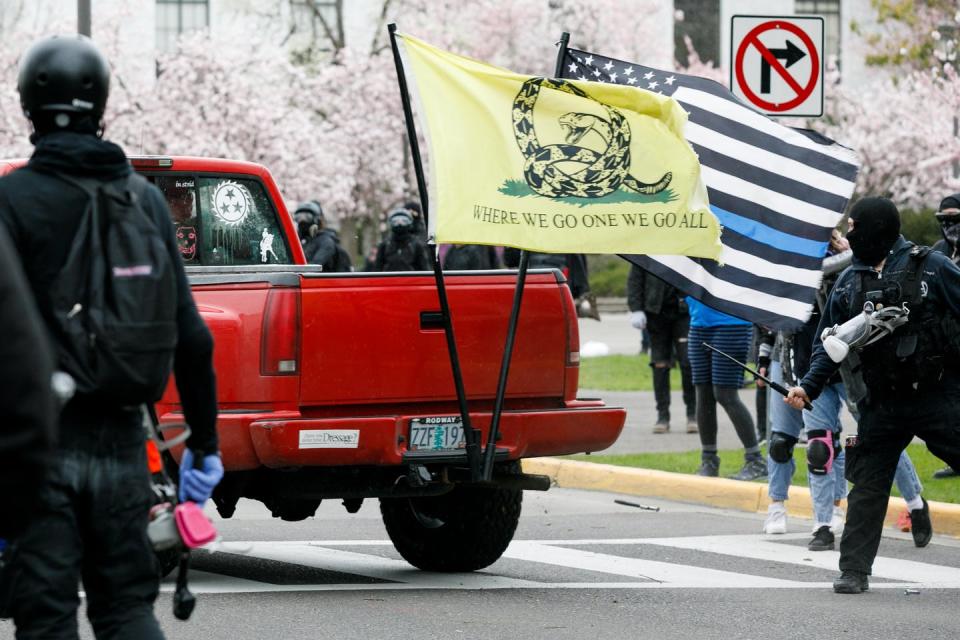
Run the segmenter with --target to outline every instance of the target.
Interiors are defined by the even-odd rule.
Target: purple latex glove
[[[219,454],[213,454],[203,457],[201,468],[194,468],[195,456],[193,450],[185,449],[180,464],[180,475],[179,496],[180,502],[192,501],[201,506],[209,499],[213,490],[223,477],[225,471]]]

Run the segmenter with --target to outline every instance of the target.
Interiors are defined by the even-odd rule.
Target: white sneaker
[[[840,506],[834,506],[833,515],[831,520],[830,527],[831,532],[836,535],[840,535],[844,527],[845,519],[845,512]]]
[[[768,508],[768,514],[763,527],[764,534],[785,534],[787,531],[787,515],[785,507],[779,503],[773,503]]]

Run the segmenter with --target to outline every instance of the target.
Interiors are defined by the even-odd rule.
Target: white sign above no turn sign
[[[815,16],[739,16],[732,17],[731,34],[731,91],[743,101],[770,115],[785,116],[821,116],[823,111],[823,49],[824,27],[823,18]]]

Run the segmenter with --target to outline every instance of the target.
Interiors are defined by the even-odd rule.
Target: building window
[[[840,0],[795,0],[795,14],[814,14],[824,17],[824,33],[825,61],[828,68],[832,63],[839,67],[841,51],[841,30],[842,26]]]
[[[711,62],[720,65],[720,0],[675,0],[674,5],[675,11],[682,12],[682,20],[674,19],[674,56],[682,68],[688,65],[688,51],[684,36],[688,36],[699,58],[704,62]]]
[[[335,51],[344,47],[343,14],[343,0],[290,0],[291,14],[291,32],[294,36],[293,44],[295,49],[306,50],[308,55],[313,52]]]
[[[158,51],[168,51],[174,49],[179,36],[190,31],[203,29],[209,27],[209,0],[156,0],[156,45]]]

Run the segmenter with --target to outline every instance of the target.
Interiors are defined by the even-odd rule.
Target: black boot
[[[916,547],[921,548],[927,546],[931,539],[933,531],[929,513],[929,507],[926,500],[922,498],[923,505],[921,509],[915,509],[910,512],[911,528],[912,536]]]
[[[835,593],[848,594],[858,594],[869,590],[869,585],[868,576],[863,573],[855,571],[843,571],[841,575],[833,581],[833,585]]]
[[[653,430],[654,433],[665,433],[669,431],[670,414],[669,409],[671,397],[670,394],[670,368],[666,367],[655,367],[651,363],[653,384],[658,418]]]

